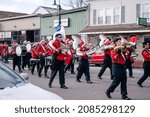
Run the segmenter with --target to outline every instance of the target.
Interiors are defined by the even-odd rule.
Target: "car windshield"
[[[7,87],[11,87],[15,86],[20,83],[24,83],[24,81],[18,74],[14,72],[9,68],[7,66],[0,62],[0,89],[3,89]]]

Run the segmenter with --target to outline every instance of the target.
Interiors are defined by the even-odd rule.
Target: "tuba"
[[[68,48],[65,43],[64,43],[66,38],[66,34],[65,29],[63,25],[61,25],[59,30],[56,30],[58,31],[54,33],[53,36],[53,40],[49,41],[49,46],[54,50],[58,52],[60,51],[51,44],[55,41],[56,37],[57,34],[61,34],[62,36],[62,40],[61,44],[62,52],[66,53],[65,52],[69,49]]]
[[[56,32],[53,34],[53,40],[57,39],[55,38],[57,34],[61,34],[62,36],[62,38],[63,42],[66,38],[66,34],[64,26],[63,25],[59,27],[61,28]]]
[[[106,49],[110,49],[114,47],[114,43],[112,41],[110,42],[110,39],[107,38],[105,35],[99,35],[99,37],[101,41],[100,41],[99,46],[100,46],[101,50],[106,50]],[[109,44],[106,44],[106,43],[109,43]],[[110,42],[110,43],[109,42]]]
[[[96,50],[96,46],[95,48],[92,44],[88,43],[90,44],[85,44],[85,42],[80,38],[76,36],[72,36],[73,41],[74,39],[73,43],[73,47],[76,51],[76,55],[79,56],[83,56],[84,54],[83,53],[79,51],[79,45],[80,47],[83,46],[87,46],[85,47],[89,50],[85,52],[88,56],[89,55],[93,54]]]

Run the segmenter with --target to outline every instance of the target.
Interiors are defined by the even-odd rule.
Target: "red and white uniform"
[[[8,45],[3,45],[3,47],[2,51],[1,56],[4,57],[8,54]]]
[[[46,56],[47,53],[46,48],[46,44],[44,43],[40,43],[37,48],[38,55],[41,56]]]
[[[144,59],[144,61],[150,61],[150,51],[146,49],[143,49],[142,54],[142,55]]]
[[[85,53],[89,50],[87,48],[83,46],[84,47],[80,47],[79,52],[80,52],[84,55],[80,56],[81,59],[84,59],[88,60],[88,55]]]
[[[55,40],[52,45],[54,46],[57,50],[55,50],[53,49],[53,54],[56,54],[57,55],[57,60],[59,60],[62,61],[66,59],[66,52],[65,53],[62,53],[63,50],[62,50],[62,48],[61,48],[61,42],[57,40]],[[57,51],[58,50],[58,51]]]
[[[112,63],[125,64],[126,59],[125,58],[124,54],[123,53],[119,54],[113,50],[111,52]]]
[[[31,57],[35,59],[38,59],[39,58],[38,54],[37,49],[36,47],[32,47],[30,51],[31,53]]]

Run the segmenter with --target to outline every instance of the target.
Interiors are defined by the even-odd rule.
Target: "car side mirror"
[[[20,75],[24,80],[28,80],[29,78],[29,74],[27,73],[21,73]]]

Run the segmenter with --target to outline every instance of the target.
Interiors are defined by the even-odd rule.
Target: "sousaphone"
[[[89,50],[87,51],[86,52],[87,55],[91,55],[92,54],[96,51],[96,47],[94,47],[94,46],[90,44],[86,44],[82,39],[78,37],[73,35],[72,38],[74,40],[73,43],[73,47],[76,51],[76,55],[79,56],[83,56],[83,53],[79,51],[79,45],[82,46],[88,46]]]
[[[65,29],[63,25],[61,25],[57,31],[53,34],[53,40],[57,39],[56,38],[56,35],[59,34],[63,35],[62,36],[62,38],[63,42],[66,38],[66,34]]]
[[[60,29],[56,31],[53,35],[53,40],[51,40],[49,41],[49,45],[53,50],[58,51],[58,49],[53,46],[52,43],[56,40],[56,36],[57,34],[61,34],[62,36],[62,41],[65,41],[66,37],[66,34],[65,29],[63,25],[62,25],[58,28]],[[65,46],[64,43],[61,43],[62,46]]]

